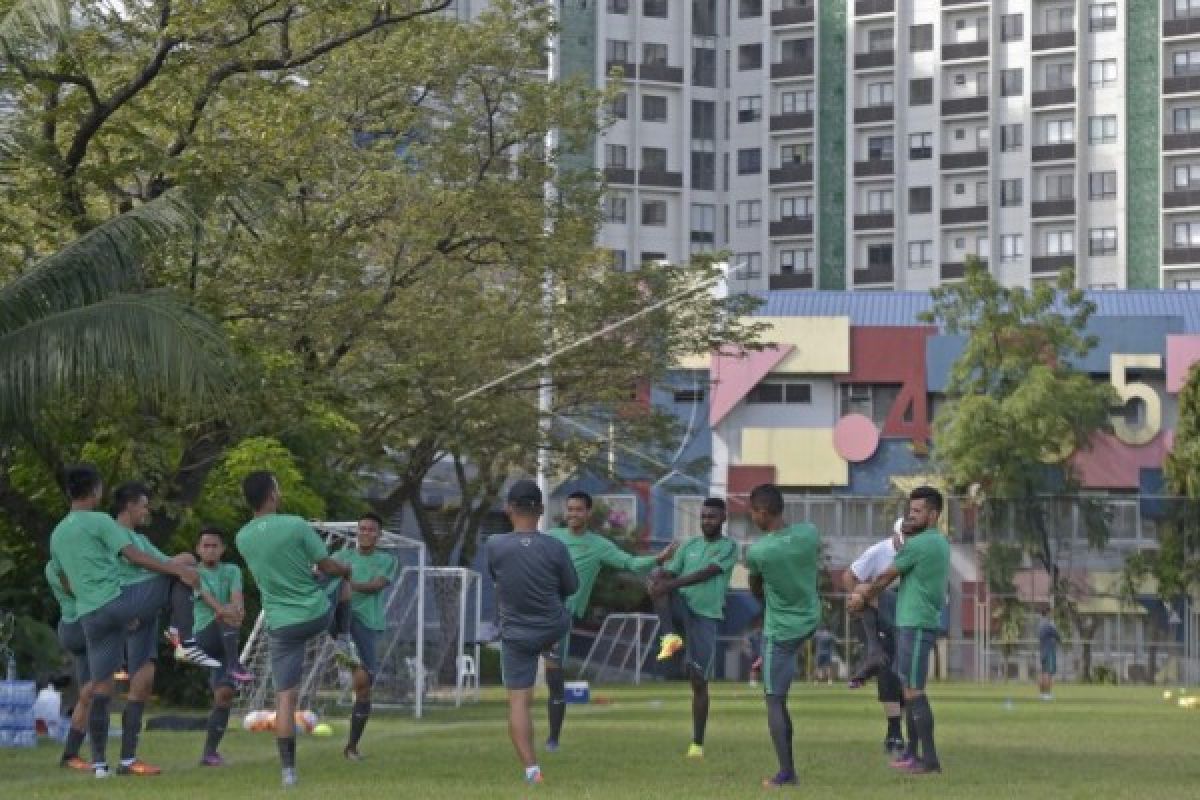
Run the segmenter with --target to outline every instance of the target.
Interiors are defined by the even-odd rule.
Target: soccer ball
[[[296,728],[306,733],[311,733],[318,723],[318,717],[316,713],[310,710],[305,710],[301,711],[295,711],[294,718]]]
[[[243,720],[243,726],[245,730],[253,732],[261,732],[273,730],[275,721],[275,713],[272,711],[259,710],[247,712]]]

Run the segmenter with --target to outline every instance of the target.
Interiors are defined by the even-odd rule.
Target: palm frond
[[[64,0],[18,0],[8,12],[0,17],[0,41],[12,51],[19,50],[36,49],[44,46],[50,37],[59,35],[68,27],[70,16],[69,3]]]
[[[98,386],[120,384],[139,397],[155,400],[171,396],[208,404],[218,401],[229,384],[230,365],[222,332],[211,320],[163,290],[133,294],[118,294],[81,307],[51,313],[11,332],[0,333],[0,426],[27,421],[62,393],[92,391]]]
[[[48,315],[91,304],[114,293],[135,291],[143,287],[143,263],[149,251],[174,237],[191,233],[198,222],[197,213],[182,189],[173,189],[156,199],[103,223],[37,264],[28,272],[0,288],[0,336],[20,328]]]

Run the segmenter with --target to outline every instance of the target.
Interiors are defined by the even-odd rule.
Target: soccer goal
[[[615,613],[606,617],[579,671],[580,676],[588,677],[597,682],[631,682],[636,685],[640,684],[643,668],[648,657],[653,651],[660,620],[655,615],[639,613]]]

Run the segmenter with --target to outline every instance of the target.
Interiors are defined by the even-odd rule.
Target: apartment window
[[[603,206],[603,216],[605,221],[612,224],[625,224],[627,220],[627,198],[622,196],[610,196],[605,198]]]
[[[1183,108],[1175,108],[1172,113],[1173,119],[1173,132],[1181,132],[1200,131],[1200,107],[1187,107]]]
[[[957,182],[953,184],[952,190],[954,195],[958,196],[962,196],[966,194],[965,183],[961,182]]]
[[[761,200],[743,200],[736,203],[736,226],[739,228],[753,227],[761,223],[762,215],[762,204]]]
[[[1066,174],[1047,176],[1045,185],[1046,191],[1046,201],[1061,201],[1074,199],[1074,179],[1072,175]]]
[[[1089,4],[1089,32],[1114,31],[1117,26],[1117,2],[1094,2]]]
[[[1045,237],[1046,255],[1053,256],[1070,255],[1074,254],[1073,230],[1055,230],[1053,231],[1047,231]]]
[[[650,95],[643,95],[642,100],[642,120],[646,122],[667,122],[667,98],[664,96]]]
[[[1089,256],[1116,254],[1117,249],[1117,233],[1115,227],[1089,228]]]
[[[627,148],[625,145],[611,144],[605,144],[605,166],[612,168],[627,168]]]
[[[758,148],[746,148],[737,150],[737,173],[740,175],[759,174],[761,171],[761,150]]]
[[[1193,165],[1183,165],[1174,167],[1173,171],[1174,183],[1174,188],[1179,189],[1193,189],[1200,188],[1200,164]],[[1113,173],[1114,177],[1114,185],[1115,183],[1115,173]]]
[[[1000,236],[1000,257],[1002,261],[1011,261],[1020,259],[1024,257],[1024,238],[1023,234],[1004,234]]]
[[[628,13],[629,7],[629,0],[607,0],[607,13],[623,15]]]
[[[1001,70],[1000,74],[1001,80],[1001,96],[1008,97],[1021,95],[1023,92],[1023,70],[1019,68]]]
[[[668,58],[668,49],[666,44],[660,43],[645,43],[643,46],[643,57],[642,62],[644,65],[667,66]]]
[[[692,79],[695,86],[716,87],[717,53],[715,49],[704,47],[693,47],[693,62]]]
[[[967,83],[966,73],[956,73],[953,77],[953,82],[955,86],[961,86],[965,87]]]
[[[867,47],[869,53],[884,52],[893,50],[893,29],[887,28],[885,29],[875,29],[868,31],[867,38]]]
[[[1045,127],[1047,144],[1062,144],[1074,142],[1074,121],[1071,119],[1046,120]]]
[[[784,274],[790,274],[811,272],[813,267],[812,261],[813,253],[811,249],[787,249],[779,251],[779,273]]]
[[[1075,28],[1073,14],[1073,9],[1069,7],[1046,9],[1046,33],[1073,32]]]
[[[716,205],[704,204],[692,204],[690,210],[690,239],[692,243],[710,244],[715,243]]]
[[[781,61],[789,63],[795,63],[809,60],[813,58],[813,40],[810,38],[795,38],[783,40],[781,44]]]
[[[667,152],[666,148],[644,147],[641,150],[641,168],[648,171],[663,172],[667,171]]]
[[[642,251],[640,255],[639,263],[643,265],[659,266],[661,262],[667,262],[668,260],[665,253],[654,251]]]
[[[735,278],[742,280],[760,278],[762,271],[761,260],[761,253],[757,252],[737,253],[734,258],[735,268]]]
[[[1183,76],[1196,75],[1200,74],[1200,50],[1187,50],[1175,52],[1172,57],[1173,69],[1173,76]]]
[[[989,202],[989,183],[986,181],[977,181],[975,185],[976,187],[976,205],[987,205]]]
[[[1200,16],[1200,0],[1175,0],[1174,16],[1177,18],[1190,18]]]
[[[611,260],[611,268],[615,271],[620,272],[624,272],[628,270],[627,259],[627,255],[625,250],[610,250]]]
[[[665,200],[648,200],[642,202],[641,211],[641,225],[648,226],[663,227],[667,225],[667,204]]]
[[[912,79],[909,83],[909,102],[910,106],[930,105],[932,103],[933,91],[933,78],[922,78],[920,79]]]
[[[746,44],[738,46],[738,71],[756,70],[762,67],[762,44]]]
[[[610,112],[613,117],[617,119],[627,119],[628,113],[628,94],[625,92],[621,92],[615,95],[610,105]]]
[[[966,129],[961,127],[953,129],[953,136],[956,141],[966,141]]]
[[[868,267],[874,267],[891,266],[893,263],[893,247],[890,243],[883,243],[869,244],[866,249]]]
[[[909,135],[909,156],[910,160],[917,160],[930,159],[932,156],[932,132],[922,132]]]
[[[1200,290],[1200,279],[1176,279],[1172,287],[1177,290]]]
[[[789,379],[772,379],[763,382],[754,387],[746,396],[746,402],[760,404],[811,404],[811,384]]]
[[[894,199],[893,189],[881,189],[879,190],[869,190],[867,193],[867,213],[872,214],[889,213],[893,211]]]
[[[715,186],[715,174],[716,160],[715,153],[693,150],[691,154],[691,189],[713,190]]]
[[[1180,223],[1175,223],[1173,227],[1173,243],[1175,247],[1189,247],[1200,246],[1200,222],[1184,222]]]
[[[810,218],[812,215],[812,197],[807,195],[802,196],[795,196],[781,197],[779,205],[780,219],[799,219]]]
[[[1102,59],[1089,61],[1089,86],[1093,88],[1103,88],[1115,86],[1117,82],[1117,64],[1116,59]],[[1196,66],[1200,70],[1200,51],[1196,51]],[[1175,64],[1178,71],[1178,57]],[[1176,53],[1177,57],[1182,54]]]
[[[1000,148],[1002,152],[1012,152],[1021,151],[1023,144],[1023,124],[1006,124],[1000,126]]]
[[[880,82],[868,84],[867,91],[867,106],[872,107],[885,106],[893,104],[893,82]]]
[[[1117,117],[1113,115],[1089,116],[1089,144],[1114,143],[1117,139]]]
[[[606,59],[608,63],[624,64],[629,62],[629,42],[625,40],[609,39],[606,42]]]
[[[1116,171],[1099,171],[1089,173],[1089,199],[1094,201],[1115,198],[1116,194],[1117,175]],[[1200,179],[1200,170],[1197,170],[1197,178]]]
[[[811,161],[812,143],[800,143],[798,144],[789,144],[780,146],[780,162],[781,166],[786,166],[792,164],[803,164]]]
[[[737,119],[738,123],[745,123],[757,121],[762,118],[762,96],[754,95],[756,96],[742,96],[737,99]]]
[[[642,12],[644,17],[653,18],[666,18],[668,15],[668,0],[643,0]]]
[[[927,186],[925,187],[911,187],[908,191],[908,212],[914,214],[931,212],[932,206],[932,188]]]
[[[869,161],[890,160],[894,158],[894,140],[892,136],[872,136],[867,138],[867,157]]]
[[[928,240],[923,241],[914,241],[909,243],[908,264],[909,268],[921,268],[930,266],[932,264],[933,250],[933,242]]]
[[[785,91],[780,94],[781,109],[781,113],[786,114],[807,112],[813,110],[813,106],[814,94],[812,89],[807,90]]]
[[[910,52],[918,52],[931,51],[933,48],[933,24],[910,25],[909,36]]]
[[[1023,37],[1023,22],[1024,16],[1020,13],[1003,14],[1000,19],[1001,42],[1008,42],[1020,41]]]
[[[976,72],[975,87],[977,96],[982,96],[987,94],[989,89],[989,84],[988,73],[985,71]]]
[[[748,18],[762,17],[762,0],[739,0],[738,7],[738,17],[743,19]]]
[[[714,140],[716,136],[716,103],[711,101],[691,100],[691,139]]]
[[[1055,64],[1048,64],[1045,68],[1045,89],[1052,90],[1071,88],[1074,86],[1074,65],[1070,63],[1059,63]]]
[[[1023,204],[1022,179],[1000,180],[1000,203],[1001,207],[1017,207]]]

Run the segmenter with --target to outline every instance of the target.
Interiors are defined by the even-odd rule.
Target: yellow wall
[[[820,375],[849,373],[850,341],[849,337],[850,321],[848,317],[753,317],[750,321],[770,326],[758,337],[761,343],[790,344],[796,348],[772,371],[776,373],[792,373]],[[685,369],[708,369],[710,365],[709,353],[685,357],[678,366]]]
[[[741,433],[741,449],[739,463],[753,465],[774,465],[777,470],[776,483],[786,486],[845,486],[848,482],[848,463],[834,450],[832,429],[786,428],[744,428]]]

